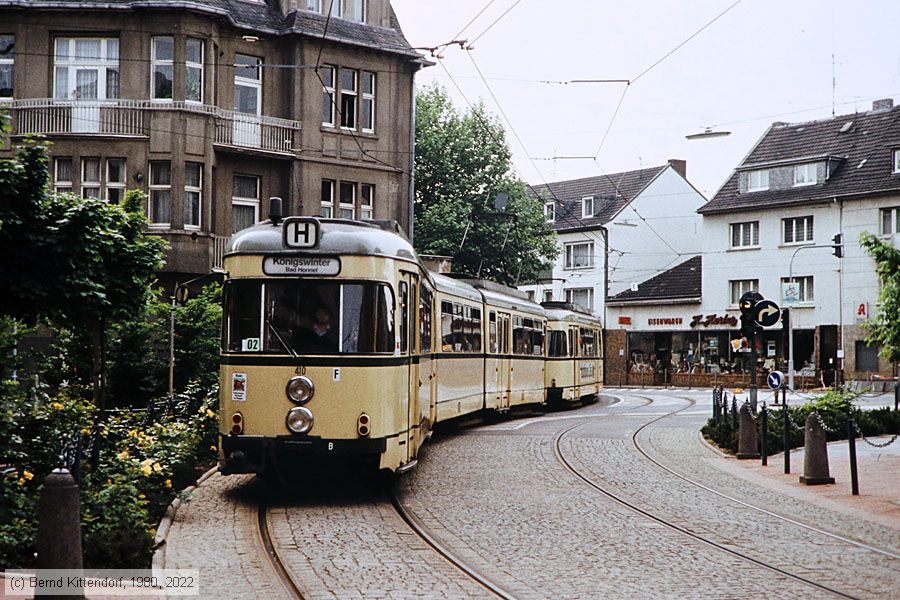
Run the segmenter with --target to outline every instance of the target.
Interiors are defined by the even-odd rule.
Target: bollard
[[[835,484],[834,478],[830,477],[827,450],[826,436],[815,413],[810,413],[805,424],[805,441],[804,474],[800,476],[799,481],[807,485]]]
[[[740,459],[754,459],[759,458],[756,424],[753,418],[752,411],[750,404],[744,403],[740,410],[739,440],[737,458]]]
[[[787,402],[786,390],[783,390],[782,398],[783,404],[782,408],[783,414],[783,441],[784,463],[784,474],[790,474],[791,470],[790,418],[789,409]]]
[[[852,495],[859,495],[858,476],[856,454],[856,442],[855,423],[851,416],[847,423],[849,450],[851,481],[851,487]]]
[[[732,396],[731,417],[732,431],[737,431],[738,427],[738,420],[737,403],[736,396]]]
[[[768,411],[765,403],[763,401],[761,413],[761,424],[762,434],[760,442],[761,450],[761,462],[762,466],[767,466],[767,444],[768,422]]]
[[[895,386],[895,404],[894,408],[895,412],[900,412],[900,376],[898,376],[898,382]]]
[[[56,469],[45,478],[39,505],[36,544],[37,554],[36,565],[37,569],[60,569],[81,570],[83,566],[80,519],[79,489],[74,479],[67,469]],[[83,593],[63,595],[45,594],[46,590],[36,589],[36,595],[48,598],[64,598],[83,597]]]

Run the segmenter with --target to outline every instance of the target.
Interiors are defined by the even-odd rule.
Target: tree
[[[876,260],[876,271],[881,283],[879,298],[880,306],[878,314],[868,320],[864,325],[868,335],[868,343],[880,345],[880,354],[886,360],[892,362],[900,362],[900,250],[869,233],[863,233],[860,238],[862,247]]]
[[[555,232],[545,222],[542,201],[528,194],[526,184],[511,173],[511,155],[502,125],[480,104],[463,115],[454,108],[445,90],[435,85],[419,91],[416,98],[415,245],[418,252],[453,256],[454,270],[491,279],[512,285],[521,280],[529,280],[558,254]],[[495,202],[500,194],[508,200],[505,208],[498,208]]]
[[[122,206],[91,199],[49,192],[48,156],[46,143],[30,141],[19,149],[16,158],[0,161],[0,186],[3,196],[0,206],[0,285],[6,292],[0,296],[0,313],[31,323],[44,321],[76,331],[89,332],[92,348],[95,403],[102,409],[104,400],[103,373],[105,330],[109,323],[132,318],[144,311],[156,270],[161,264],[165,246],[161,239],[145,234],[146,219],[143,213],[144,196],[138,191],[129,191]]]

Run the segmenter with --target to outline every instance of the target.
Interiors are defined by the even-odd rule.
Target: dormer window
[[[794,186],[802,186],[813,185],[817,183],[817,163],[808,163],[806,164],[798,165],[794,167]]]
[[[307,0],[307,10],[313,11],[322,14],[327,14],[330,8],[332,17],[343,18],[358,22],[365,23],[366,19],[366,7],[367,0]]]
[[[900,150],[893,150],[893,173],[897,173],[900,174]]]
[[[594,197],[592,196],[582,197],[582,218],[589,218],[594,216]]]
[[[544,214],[546,222],[551,223],[555,221],[555,202],[546,202],[544,205]]]
[[[747,188],[747,192],[764,191],[769,189],[769,170],[756,170],[748,172]]]

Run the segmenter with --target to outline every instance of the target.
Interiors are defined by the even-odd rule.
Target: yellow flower
[[[121,460],[126,460],[130,458],[128,449],[126,449],[116,455]]]
[[[165,486],[166,488],[170,488],[172,487],[172,483],[171,479],[167,479],[165,482]]]
[[[64,405],[62,403],[58,402],[51,402],[50,407],[56,410],[60,410],[64,409]]]
[[[26,470],[23,473],[23,478],[28,481],[30,481],[33,479],[33,475],[30,471]]]
[[[25,483],[25,479],[23,478],[19,478],[18,480],[18,484],[19,486],[23,486]]]
[[[82,429],[81,432],[84,435],[90,435],[91,433],[91,429],[90,427],[86,427]]]
[[[217,450],[218,450],[216,445],[212,445],[211,444],[210,449],[213,452],[217,452]]]
[[[206,412],[207,417],[212,418],[216,416],[215,414],[211,409],[207,409]]]
[[[107,479],[107,480],[106,484],[108,485],[112,485],[112,481],[111,479]]]
[[[152,467],[154,472],[159,473],[162,471],[162,467],[159,462],[155,463],[154,463]]]
[[[149,477],[151,475],[152,471],[151,467],[148,465],[141,467],[141,471],[144,475]]]
[[[140,465],[143,469],[143,467],[151,468],[154,461],[152,459],[148,458],[142,461],[141,461]]]
[[[130,430],[127,435],[130,437],[139,437],[139,433],[135,430]]]

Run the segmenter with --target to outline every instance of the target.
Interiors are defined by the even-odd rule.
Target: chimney
[[[882,112],[891,110],[893,107],[893,98],[886,98],[873,101],[872,108],[872,112]]]
[[[452,272],[452,257],[447,256],[435,255],[419,254],[419,257],[424,266],[430,271],[434,273],[439,273],[443,274]]]
[[[686,160],[676,159],[669,159],[668,164],[679,174],[686,179]]]

